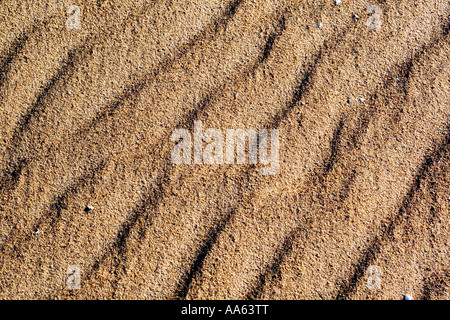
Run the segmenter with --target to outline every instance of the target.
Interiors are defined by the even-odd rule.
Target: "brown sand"
[[[402,299],[408,293],[415,299],[449,299],[450,287],[450,176],[450,79],[449,1],[347,0],[336,6],[333,0],[202,0],[134,0],[58,1],[0,0],[0,299]],[[169,139],[175,127],[192,130],[194,120],[202,120],[204,128],[278,128],[280,132],[280,168],[277,175],[261,176],[259,165],[173,165],[170,155],[175,143]],[[68,30],[66,9],[72,4],[81,7],[81,29]],[[77,265],[81,273],[81,289],[69,290],[66,283],[69,265]],[[374,3],[382,9],[380,30],[368,29],[368,7]],[[381,269],[381,288],[368,287],[370,265]],[[85,213],[85,205],[95,208]]]

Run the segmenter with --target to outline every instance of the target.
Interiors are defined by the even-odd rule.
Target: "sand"
[[[449,299],[450,287],[450,143],[450,80],[449,2],[444,0],[397,1],[329,0],[306,1],[254,0],[55,1],[1,0],[0,11],[0,299],[403,299],[406,294],[415,299]],[[170,137],[176,128],[193,132],[195,122],[202,122],[203,129],[279,129],[279,169],[274,175],[261,175],[262,164],[175,164],[170,155],[176,143]],[[72,4],[80,8],[79,26],[75,11],[66,11]],[[375,4],[380,10],[367,10]]]

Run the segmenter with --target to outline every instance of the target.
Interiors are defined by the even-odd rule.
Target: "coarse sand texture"
[[[450,299],[450,2],[446,0],[103,0],[0,0],[0,299],[390,299],[397,300]]]

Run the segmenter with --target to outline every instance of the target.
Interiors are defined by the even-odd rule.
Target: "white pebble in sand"
[[[412,300],[412,297],[409,295],[405,295],[404,298],[404,300]]]
[[[359,101],[360,102],[364,102],[364,98],[360,98]]]
[[[322,27],[322,23],[319,23],[318,26],[320,29]]]
[[[341,0],[335,0],[335,4],[337,5],[341,3]]]

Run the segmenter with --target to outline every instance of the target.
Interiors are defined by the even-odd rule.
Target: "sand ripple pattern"
[[[187,0],[83,1],[81,30],[67,30],[65,7],[54,2],[0,0],[0,273],[0,299],[400,299],[407,293],[418,299],[449,299],[450,287],[450,80],[449,1],[421,0],[411,4],[399,0],[347,1],[266,0]],[[176,165],[171,162],[172,132],[178,128],[193,129],[194,121],[202,121],[204,128],[226,129],[249,128],[280,129],[280,170],[275,176],[260,176],[258,165]],[[81,289],[70,291],[66,284],[68,265],[77,265],[81,273]],[[367,28],[368,6],[380,6],[383,22],[379,31]],[[381,289],[371,290],[367,285],[369,266],[381,267]]]

